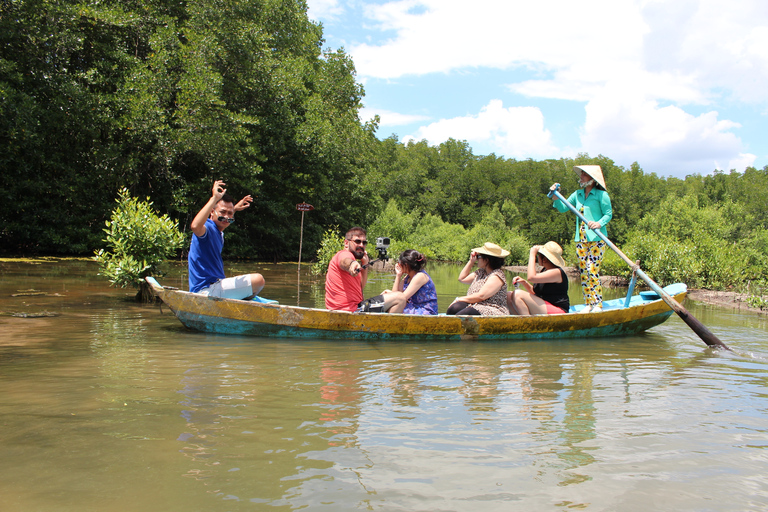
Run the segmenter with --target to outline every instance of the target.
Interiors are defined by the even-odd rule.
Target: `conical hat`
[[[583,171],[595,180],[603,189],[603,190],[607,190],[601,168],[599,165],[582,165],[578,166],[574,166],[573,169],[580,177],[581,171]]]

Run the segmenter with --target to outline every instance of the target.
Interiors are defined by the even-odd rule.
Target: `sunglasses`
[[[353,240],[351,239],[347,239],[347,240],[356,244],[357,245],[367,246],[368,242],[367,240],[363,240],[357,239]]]
[[[230,224],[235,222],[235,220],[234,218],[230,218],[223,216],[218,216],[218,218],[217,218],[219,222],[226,222]]]

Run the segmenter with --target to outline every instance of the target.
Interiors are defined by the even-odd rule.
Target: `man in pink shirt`
[[[370,259],[365,249],[368,242],[366,231],[360,227],[353,227],[345,234],[344,249],[336,253],[329,263],[325,287],[325,304],[327,309],[356,312],[363,301],[363,289],[367,283],[368,273],[367,265]],[[395,310],[402,310],[402,294],[386,294],[374,302],[382,303],[384,312],[396,306]]]

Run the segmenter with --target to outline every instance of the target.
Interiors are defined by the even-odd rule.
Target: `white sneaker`
[[[596,306],[591,309],[592,314],[593,313],[598,313],[603,311],[603,310],[601,306]]]
[[[582,313],[589,313],[592,311],[592,307],[591,305],[587,305],[579,312]]]

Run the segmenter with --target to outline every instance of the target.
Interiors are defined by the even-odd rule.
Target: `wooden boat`
[[[654,291],[603,302],[603,313],[578,314],[584,305],[572,306],[570,313],[557,315],[513,316],[464,316],[356,313],[282,305],[275,303],[214,298],[161,286],[155,279],[148,277],[147,281],[155,293],[174,313],[185,327],[202,332],[270,337],[381,340],[502,340],[598,337],[636,334],[663,323],[674,312]],[[680,303],[686,297],[687,289],[686,284],[676,283],[663,289]]]

